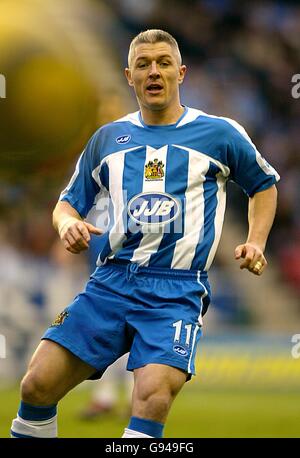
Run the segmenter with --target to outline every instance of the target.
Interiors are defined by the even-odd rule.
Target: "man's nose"
[[[158,76],[159,74],[159,68],[156,61],[152,61],[150,69],[150,76]]]

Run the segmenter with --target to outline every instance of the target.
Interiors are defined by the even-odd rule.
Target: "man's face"
[[[138,44],[134,49],[130,64],[130,68],[125,70],[125,72],[129,85],[134,87],[135,93],[141,108],[144,108],[153,111],[163,110],[167,108],[171,108],[180,103],[179,100],[179,85],[183,81],[186,69],[185,65],[180,65],[178,56],[175,50],[168,43],[162,42],[152,44],[148,43]]]

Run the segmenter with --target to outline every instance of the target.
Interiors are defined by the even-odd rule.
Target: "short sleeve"
[[[86,216],[92,207],[96,196],[100,191],[99,183],[95,180],[93,172],[99,165],[100,160],[98,136],[98,130],[91,138],[80,156],[77,162],[74,173],[70,180],[70,182],[60,195],[59,200],[62,201],[67,201],[82,217],[86,217]]]
[[[227,148],[227,158],[230,171],[230,178],[239,185],[250,198],[256,193],[267,189],[277,182],[281,178],[277,172],[263,157],[258,151],[243,127],[235,121],[231,120],[232,129],[230,127],[229,141]]]

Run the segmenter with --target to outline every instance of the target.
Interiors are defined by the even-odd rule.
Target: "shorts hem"
[[[150,359],[152,360],[138,362],[129,364],[127,364],[127,369],[128,371],[132,371],[148,364],[161,364],[181,369],[185,372],[190,376],[194,376],[196,375],[195,371],[191,372],[188,371],[188,369],[187,365],[182,364],[175,362],[177,361],[166,359]]]
[[[97,372],[104,373],[104,372],[106,368],[100,368],[96,367],[94,363],[90,360],[87,358],[82,356],[81,352],[69,341],[61,337],[53,336],[47,336],[46,334],[41,337],[41,340],[48,340],[53,341],[58,344],[62,346],[68,350],[72,353],[82,361],[87,364],[94,368],[96,373]]]

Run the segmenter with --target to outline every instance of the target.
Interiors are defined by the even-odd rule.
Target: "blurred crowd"
[[[231,117],[243,125],[259,150],[281,175],[281,180],[278,185],[279,195],[278,213],[269,241],[269,253],[277,257],[282,275],[291,285],[300,294],[300,139],[300,98],[292,98],[292,76],[300,73],[300,2],[279,0],[275,1],[197,0],[109,0],[105,2],[111,5],[125,27],[129,36],[133,36],[144,28],[164,28],[176,37],[182,52],[184,62],[188,67],[188,73],[182,89],[182,100],[186,104],[215,115]],[[126,64],[127,43],[119,33],[114,36],[121,53],[121,58]],[[239,212],[245,201],[243,194],[232,193],[230,204]]]

